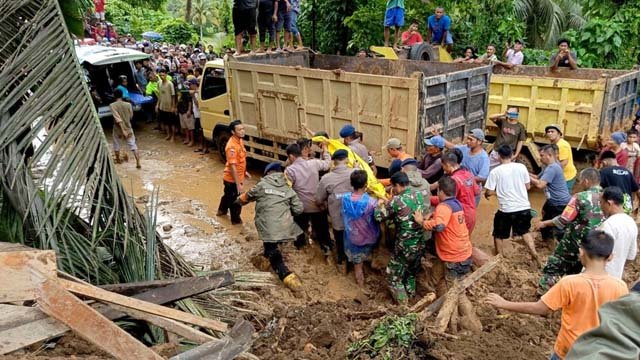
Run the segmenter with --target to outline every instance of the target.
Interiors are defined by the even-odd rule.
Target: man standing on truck
[[[493,145],[493,150],[489,156],[491,171],[500,164],[500,157],[495,150],[497,150],[500,146],[505,144],[511,146],[514,151],[513,157],[514,161],[519,155],[526,139],[526,128],[518,121],[519,113],[519,108],[514,106],[510,106],[505,113],[493,115],[489,118],[498,126],[498,133],[495,141]]]
[[[453,42],[451,32],[450,33],[451,20],[449,16],[445,15],[445,11],[443,7],[437,7],[434,14],[428,17],[427,21],[428,35],[427,37],[430,41],[432,45],[439,45],[451,52],[453,47]]]
[[[577,57],[576,53],[570,50],[570,44],[569,40],[563,38],[558,41],[558,52],[551,57],[550,62],[550,67],[551,71],[557,71],[559,67],[566,67],[574,70],[578,68],[577,63]]]
[[[250,42],[250,52],[252,55],[256,47],[256,39],[257,31],[256,29],[258,0],[234,0],[234,5],[232,11],[232,17],[234,28],[236,48],[235,57],[243,53],[243,35],[245,31],[249,34]]]
[[[302,150],[298,144],[291,144],[286,149],[288,160],[290,164],[285,170],[285,175],[291,186],[302,202],[304,207],[303,213],[294,217],[296,223],[303,229],[303,233],[298,236],[294,244],[297,248],[301,248],[307,245],[306,234],[310,224],[315,236],[315,240],[320,246],[326,261],[329,261],[332,245],[329,233],[329,225],[326,211],[324,211],[317,205],[315,196],[320,182],[320,172],[329,170],[331,166],[331,159],[326,146],[323,142],[322,146],[322,159],[304,159],[302,155]]]
[[[543,146],[540,150],[540,154],[541,162],[546,166],[538,176],[530,174],[531,180],[531,184],[538,189],[543,189],[547,199],[542,208],[542,221],[550,220],[560,215],[571,199],[566,183],[563,170],[557,160],[555,145],[550,144]],[[541,233],[542,239],[548,242],[553,239],[561,239],[562,233],[556,229],[550,228],[542,228]]]
[[[242,224],[241,213],[241,205],[234,203],[243,189],[244,178],[250,178],[249,174],[246,170],[246,150],[244,146],[243,140],[245,133],[244,126],[240,120],[234,120],[229,125],[229,130],[232,135],[225,147],[226,162],[223,175],[224,193],[221,199],[216,216],[224,216],[230,211],[232,225]]]
[[[385,16],[384,23],[384,37],[385,41],[384,46],[389,47],[390,27],[395,27],[393,48],[397,50],[397,46],[400,41],[400,29],[404,24],[405,0],[387,0]]]
[[[569,192],[571,193],[576,180],[577,170],[574,165],[571,146],[567,141],[563,139],[563,135],[560,126],[556,124],[551,124],[545,127],[545,133],[550,142],[558,147],[558,161],[563,169],[564,175]]]

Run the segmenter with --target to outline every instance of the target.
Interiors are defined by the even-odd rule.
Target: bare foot
[[[170,140],[171,138],[170,134],[169,136],[168,134],[165,138],[165,140]]]
[[[172,143],[175,143],[175,136],[171,136],[170,139]]]
[[[294,50],[296,49],[292,46],[288,46],[286,50],[290,52],[296,51]]]
[[[249,53],[250,56],[252,56],[256,54],[255,51],[251,50]]]
[[[255,52],[260,53],[264,53],[265,51],[266,50],[262,47],[261,47]]]
[[[123,157],[123,160],[124,162],[128,162],[129,159],[127,154],[125,153],[124,152],[122,159]]]
[[[266,51],[266,54],[271,54],[272,52],[272,51],[269,47]]]
[[[194,142],[190,142],[186,145],[189,147],[193,147],[194,146]]]
[[[184,140],[182,143],[185,145],[189,143],[188,141]]]
[[[236,52],[233,53],[233,56],[238,56],[242,54],[240,53],[236,51]]]

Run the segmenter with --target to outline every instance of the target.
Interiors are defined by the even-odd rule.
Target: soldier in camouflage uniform
[[[565,275],[581,273],[582,265],[578,256],[580,243],[589,231],[596,229],[604,221],[604,216],[600,207],[600,200],[603,190],[600,186],[600,177],[598,171],[593,168],[586,168],[580,174],[579,179],[586,191],[575,194],[567,205],[562,214],[550,220],[542,221],[537,225],[538,229],[550,226],[554,226],[564,230],[563,236],[556,247],[553,254],[549,256],[546,264],[543,269],[543,274],[539,282],[538,293],[544,294]]]
[[[420,192],[416,192],[411,188],[408,176],[402,172],[397,172],[391,178],[392,189],[396,195],[393,199],[385,204],[381,202],[381,206],[376,209],[375,214],[376,220],[381,221],[387,219],[393,220],[397,233],[393,255],[389,262],[386,270],[390,289],[395,300],[400,303],[406,302],[409,296],[415,296],[416,290],[416,274],[420,267],[420,261],[425,252],[426,244],[423,227],[413,220],[413,212],[420,211],[426,215],[429,205],[425,205],[424,198]]]

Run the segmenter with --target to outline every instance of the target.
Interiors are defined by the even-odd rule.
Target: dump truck
[[[242,119],[246,129],[245,144],[249,157],[263,161],[284,160],[286,146],[301,137],[309,137],[309,131],[325,131],[333,138],[337,138],[340,129],[348,123],[364,134],[363,142],[373,154],[376,164],[386,167],[391,160],[383,147],[389,137],[399,138],[406,147],[407,152],[418,157],[423,153],[423,137],[431,135],[433,129],[440,129],[448,139],[462,139],[472,128],[484,128],[487,116],[488,90],[492,67],[473,64],[462,64],[352,57],[316,54],[308,51],[290,53],[232,57],[208,62],[205,67],[201,84],[201,121],[205,136],[214,143],[222,155],[230,134],[227,126],[231,119]]]
[[[504,113],[509,106],[517,106],[520,110],[519,121],[527,128],[527,137],[520,161],[535,170],[541,166],[537,145],[550,143],[545,137],[545,126],[552,124],[560,125],[565,139],[577,150],[599,150],[612,132],[629,129],[634,116],[634,108],[640,76],[640,70],[580,69],[561,69],[552,73],[548,67],[532,66],[518,66],[511,69],[495,66],[491,78],[488,114]],[[492,121],[486,120],[488,137],[497,136],[497,128]]]

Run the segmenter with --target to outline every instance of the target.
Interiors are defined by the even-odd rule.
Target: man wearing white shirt
[[[510,69],[518,65],[522,65],[524,59],[524,55],[522,51],[523,45],[519,39],[514,42],[513,48],[511,48],[509,42],[505,43],[505,49],[503,53],[503,58],[505,58],[507,62],[498,61],[494,61],[494,65],[499,65],[504,67]]]
[[[607,264],[605,270],[612,276],[621,279],[624,271],[624,267],[627,260],[634,260],[637,254],[637,242],[638,228],[633,218],[624,213],[623,207],[624,201],[624,195],[621,189],[614,186],[605,188],[600,200],[601,207],[604,214],[607,218],[600,226],[600,229],[613,237],[614,241],[614,246],[612,254],[612,258]]]

